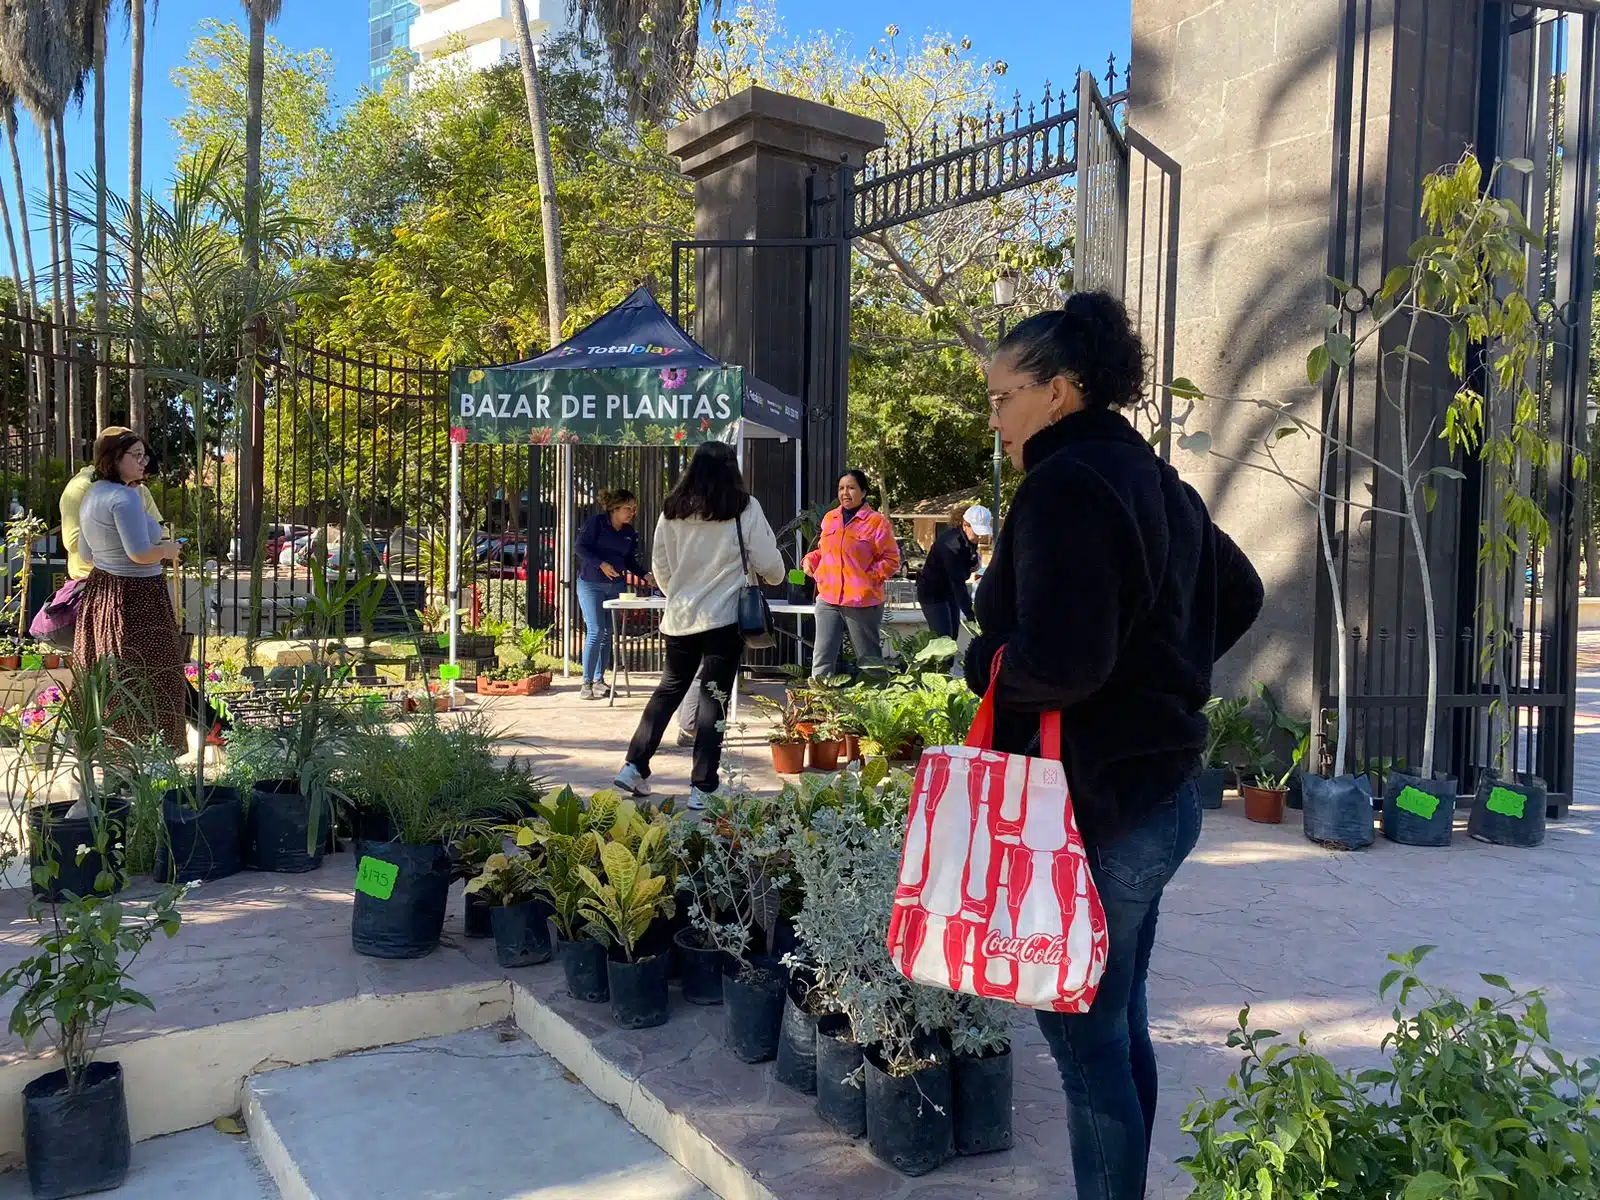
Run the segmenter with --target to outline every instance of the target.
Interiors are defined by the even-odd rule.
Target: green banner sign
[[[711,440],[733,442],[742,412],[743,372],[738,368],[691,371],[679,368],[620,368],[601,370],[529,370],[510,368],[478,368],[453,371],[451,393],[451,435],[454,441],[477,444],[551,445],[565,442],[592,445],[691,446]]]

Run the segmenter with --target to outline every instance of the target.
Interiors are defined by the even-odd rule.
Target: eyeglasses
[[[1030,389],[1047,385],[1052,380],[1044,379],[1018,385],[1002,391],[988,393],[988,399],[992,414],[997,415],[1004,403],[1015,395]],[[1080,390],[1084,390],[1083,383],[1077,375],[1071,372],[1059,372],[1059,376]]]
[[[992,414],[997,415],[1006,401],[1017,394],[1040,386],[1047,381],[1041,381],[1037,380],[997,392],[990,392],[987,397]]]

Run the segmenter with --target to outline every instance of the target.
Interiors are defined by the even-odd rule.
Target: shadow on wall
[[[1398,0],[1391,26],[1367,20],[1368,0],[1317,7],[1276,5],[1263,0],[1134,0],[1130,124],[1182,165],[1173,375],[1186,376],[1215,397],[1266,396],[1292,403],[1311,422],[1322,415],[1322,390],[1307,385],[1305,356],[1321,340],[1329,271],[1377,287],[1385,265],[1401,261],[1418,230],[1417,195],[1422,174],[1457,157],[1473,134],[1477,22],[1453,16],[1428,30],[1421,0]],[[1319,558],[1315,510],[1282,481],[1233,461],[1261,444],[1279,422],[1251,405],[1217,399],[1193,406],[1185,428],[1212,434],[1214,453],[1202,457],[1174,446],[1172,460],[1254,560],[1267,585],[1268,603],[1260,624],[1218,671],[1217,690],[1242,694],[1251,679],[1264,679],[1301,712],[1312,708]],[[1410,611],[1416,571],[1398,520],[1356,529],[1348,584],[1353,625],[1393,624]],[[1348,436],[1390,453],[1394,436],[1376,402],[1375,374],[1358,369]],[[1295,437],[1281,444],[1277,460],[1288,474],[1315,488],[1320,464],[1312,439]],[[1443,502],[1429,519],[1432,546],[1454,539],[1458,514]],[[1387,679],[1368,682],[1405,691],[1416,664],[1397,659]],[[1340,96],[1340,45],[1354,33],[1348,92]],[[1349,113],[1350,144],[1344,154],[1335,133],[1338,108]],[[1434,575],[1437,593],[1454,591],[1448,563]],[[1413,410],[1447,400],[1416,387]],[[1373,592],[1375,574],[1395,581],[1393,598]],[[1404,106],[1392,132],[1388,115]],[[1343,261],[1330,266],[1330,245]]]

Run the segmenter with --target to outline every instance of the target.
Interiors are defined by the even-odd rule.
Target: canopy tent
[[[451,375],[450,662],[454,665],[458,611],[459,455],[463,444],[558,446],[563,516],[558,557],[567,569],[558,594],[564,646],[570,649],[574,620],[570,583],[575,530],[571,445],[690,446],[715,439],[733,444],[742,456],[745,437],[800,439],[804,425],[803,402],[711,356],[668,315],[646,288],[642,287],[561,344],[531,359],[499,366],[457,369]],[[797,455],[796,501],[799,505],[800,474]]]

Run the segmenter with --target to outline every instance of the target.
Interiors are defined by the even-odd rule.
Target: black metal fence
[[[1573,776],[1579,493],[1571,472],[1575,456],[1585,453],[1596,180],[1595,73],[1600,61],[1600,19],[1592,5],[1487,3],[1481,6],[1440,6],[1407,0],[1389,17],[1370,0],[1347,0],[1341,7],[1336,73],[1333,230],[1327,272],[1372,292],[1423,231],[1418,214],[1423,176],[1473,144],[1486,167],[1498,159],[1527,158],[1532,174],[1502,173],[1500,193],[1516,200],[1544,239],[1528,255],[1525,295],[1544,326],[1550,349],[1529,381],[1541,400],[1540,431],[1560,448],[1556,468],[1526,481],[1553,534],[1544,552],[1520,555],[1505,586],[1495,592],[1480,563],[1487,527],[1486,482],[1476,462],[1456,463],[1468,473],[1459,490],[1445,488],[1424,520],[1427,558],[1420,562],[1401,521],[1360,519],[1360,504],[1392,500],[1381,474],[1342,454],[1333,478],[1357,506],[1331,505],[1347,628],[1354,766],[1384,761],[1418,767],[1426,724],[1427,639],[1421,584],[1426,570],[1437,605],[1435,649],[1440,666],[1436,766],[1470,792],[1505,744],[1511,770],[1543,778],[1558,812],[1569,802]],[[1382,399],[1376,359],[1355,364],[1342,392],[1326,394],[1342,440],[1382,462],[1397,462],[1397,413]],[[1417,371],[1412,391],[1413,442],[1452,394],[1440,336],[1432,329],[1416,350],[1435,367]],[[1325,709],[1335,706],[1336,661],[1330,584],[1321,580],[1316,671]],[[1373,90],[1416,109],[1396,117],[1386,145],[1372,140],[1367,106]],[[1507,645],[1502,653],[1483,653],[1496,636],[1488,613],[1502,613]],[[1502,402],[1487,379],[1478,379],[1492,410]],[[1489,718],[1503,694],[1510,697],[1510,712]],[[1354,333],[1362,316],[1345,314],[1345,328]],[[1423,466],[1445,462],[1441,444]]]

